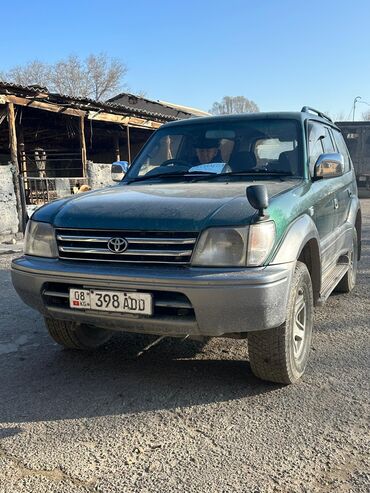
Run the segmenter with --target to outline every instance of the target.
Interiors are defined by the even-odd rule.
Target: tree
[[[100,100],[104,96],[106,100],[109,95],[113,95],[117,93],[120,87],[122,88],[122,79],[127,73],[127,67],[120,61],[116,59],[108,59],[105,54],[101,54],[97,55],[91,55],[87,58],[86,63],[93,94],[93,98],[96,100]]]
[[[254,113],[259,111],[257,104],[253,101],[248,99],[243,96],[226,96],[219,102],[215,102],[212,107],[209,111],[214,115],[234,114],[245,113]]]
[[[86,59],[82,60],[77,55],[71,55],[64,59],[59,60],[54,64],[49,64],[35,60],[23,66],[17,66],[11,69],[6,73],[0,73],[0,79],[16,83],[22,85],[31,85],[35,84],[48,88],[50,92],[55,92],[75,97],[91,98],[97,100],[105,100],[127,87],[124,82],[124,78],[127,73],[127,66],[120,60],[108,57],[104,52],[97,55],[93,54],[89,55]]]
[[[71,55],[67,58],[59,61],[52,67],[50,79],[51,81],[50,87],[52,91],[74,97],[84,97],[88,98],[92,96],[92,86],[89,80],[89,75],[83,63],[76,55]]]
[[[46,64],[38,60],[35,60],[28,63],[24,66],[16,66],[11,69],[7,72],[2,72],[0,75],[0,79],[12,82],[16,84],[23,85],[28,86],[26,85],[36,84],[45,87],[50,83],[50,67]]]
[[[368,112],[364,112],[362,115],[363,120],[368,121],[370,121],[370,111],[366,111]]]

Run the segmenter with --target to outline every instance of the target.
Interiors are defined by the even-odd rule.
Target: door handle
[[[334,198],[334,209],[338,209],[339,206],[337,198]]]
[[[352,197],[353,194],[351,190],[349,189],[347,189],[347,194],[348,192],[349,197]]]

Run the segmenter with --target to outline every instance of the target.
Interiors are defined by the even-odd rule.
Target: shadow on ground
[[[104,347],[94,352],[83,352],[60,349],[48,336],[44,327],[42,317],[21,302],[12,288],[9,273],[0,269],[0,287],[8,293],[1,312],[0,343],[5,350],[0,355],[0,423],[15,423],[135,413],[161,409],[167,409],[239,399],[276,390],[281,386],[262,382],[253,376],[247,358],[247,342],[222,340],[210,342],[211,348],[195,341],[175,339],[165,339],[142,356],[137,358],[138,353],[155,338],[151,336],[132,334],[118,334]]]
[[[136,358],[137,352],[152,339],[143,336],[127,335],[118,335],[105,347],[93,353],[61,350],[53,345],[49,345],[6,355],[1,363],[0,422],[12,423],[135,413],[161,409],[168,409],[238,399],[276,390],[279,386],[258,381],[252,374],[247,361],[212,359],[193,359],[195,347],[192,342],[169,341],[165,342],[140,358]]]

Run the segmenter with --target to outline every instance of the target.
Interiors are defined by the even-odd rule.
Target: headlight
[[[206,230],[202,233],[196,248],[193,260],[193,265],[214,266],[245,266],[246,251],[247,243],[248,228],[211,228]]]
[[[202,233],[195,250],[192,265],[199,266],[233,267],[254,266],[262,265],[267,258],[271,250],[275,240],[275,226],[272,220],[251,225],[250,227],[232,228],[211,228],[206,230]]]
[[[58,252],[56,243],[54,230],[51,224],[29,220],[27,226],[25,234],[25,240],[24,253],[27,255],[32,255],[36,256],[54,258],[58,256]]]

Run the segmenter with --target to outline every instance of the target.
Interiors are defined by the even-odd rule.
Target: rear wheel
[[[353,239],[352,250],[348,254],[349,264],[348,271],[335,288],[335,292],[342,293],[348,293],[352,291],[355,286],[357,277],[358,250],[358,245],[357,232],[355,228],[353,231]]]
[[[257,332],[249,332],[248,337],[249,358],[253,373],[261,379],[285,384],[294,383],[303,375],[308,359],[311,343],[313,319],[313,298],[311,278],[306,265],[298,261],[295,270],[292,281],[287,308],[287,315],[286,322],[280,326],[275,328]]]
[[[89,350],[95,349],[107,342],[112,337],[112,333],[110,331],[100,328],[83,324],[77,324],[74,322],[58,320],[45,317],[45,323],[50,335],[57,343],[66,348],[72,349]]]

